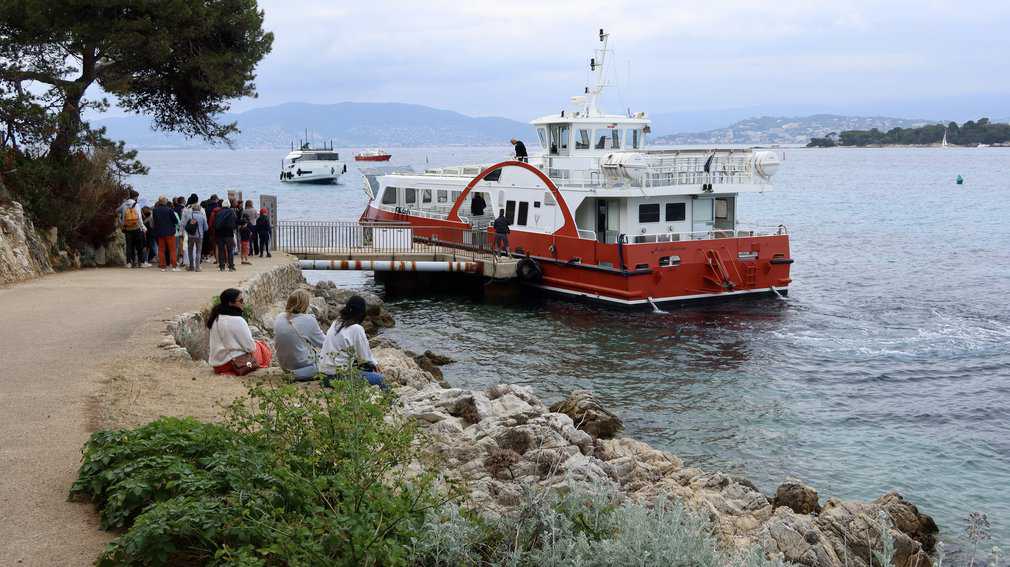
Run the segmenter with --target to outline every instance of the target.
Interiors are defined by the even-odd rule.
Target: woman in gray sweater
[[[292,373],[297,381],[306,381],[314,379],[318,373],[317,361],[319,349],[322,345],[325,338],[314,316],[307,313],[312,298],[308,290],[300,289],[291,293],[286,304],[286,312],[278,315],[274,322],[275,349],[278,362],[283,369]]]

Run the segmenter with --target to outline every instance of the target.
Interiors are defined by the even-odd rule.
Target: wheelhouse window
[[[639,223],[655,223],[660,221],[660,204],[656,203],[654,204],[643,204],[639,205]]]
[[[460,198],[461,192],[459,191],[452,191],[452,198],[453,202],[454,202]]]
[[[381,203],[387,205],[391,205],[396,204],[397,200],[397,188],[389,186],[385,188],[382,196]]]
[[[432,191],[429,189],[423,189],[422,192],[422,203],[431,203],[432,201]]]
[[[641,135],[641,131],[638,129],[631,130],[632,136],[632,149],[639,149],[641,145],[642,140]]]
[[[448,190],[437,190],[437,203],[447,203],[448,199]]]
[[[611,149],[620,149],[621,145],[622,130],[618,129],[613,129],[611,132]]]
[[[575,144],[575,149],[589,149],[590,145],[591,137],[591,131],[588,129],[578,129]]]
[[[615,128],[599,128],[595,130],[595,139],[597,140],[594,147],[596,149],[620,149],[621,142],[622,130]]]
[[[665,207],[665,222],[678,222],[686,220],[686,203],[667,203]]]
[[[569,124],[557,124],[550,127],[550,146],[549,151],[551,155],[564,154],[568,152],[569,142]]]
[[[414,188],[405,188],[404,193],[404,204],[415,204],[417,200],[417,194],[416,196],[417,190]]]
[[[547,132],[545,127],[538,127],[537,130],[538,135],[541,146],[543,149],[547,149],[547,143],[546,136]]]

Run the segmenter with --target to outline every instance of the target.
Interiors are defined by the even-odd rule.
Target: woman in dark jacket
[[[272,257],[269,249],[272,232],[272,227],[270,221],[268,209],[261,207],[260,213],[256,221],[254,237],[258,238],[259,246],[259,256]]]

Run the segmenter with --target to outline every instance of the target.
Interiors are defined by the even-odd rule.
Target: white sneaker
[[[178,272],[180,271],[178,267],[174,267],[170,270],[173,272]]]
[[[150,263],[146,262],[145,262],[141,264],[142,269],[143,268],[149,268],[153,266]]]
[[[166,269],[164,268],[160,268],[161,273],[162,272],[166,272]]]

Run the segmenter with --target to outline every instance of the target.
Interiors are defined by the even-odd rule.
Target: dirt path
[[[90,504],[67,503],[67,493],[79,467],[81,446],[104,416],[96,415],[95,397],[101,393],[103,380],[117,378],[138,385],[145,375],[159,371],[157,345],[166,320],[182,312],[197,309],[226,287],[233,287],[255,274],[292,260],[278,254],[272,259],[258,259],[253,266],[242,266],[237,273],[220,272],[208,265],[203,273],[162,273],[156,268],[133,270],[118,268],[87,270],[58,274],[0,290],[0,530],[0,563],[7,565],[91,565],[110,536],[98,529],[97,515]]]

